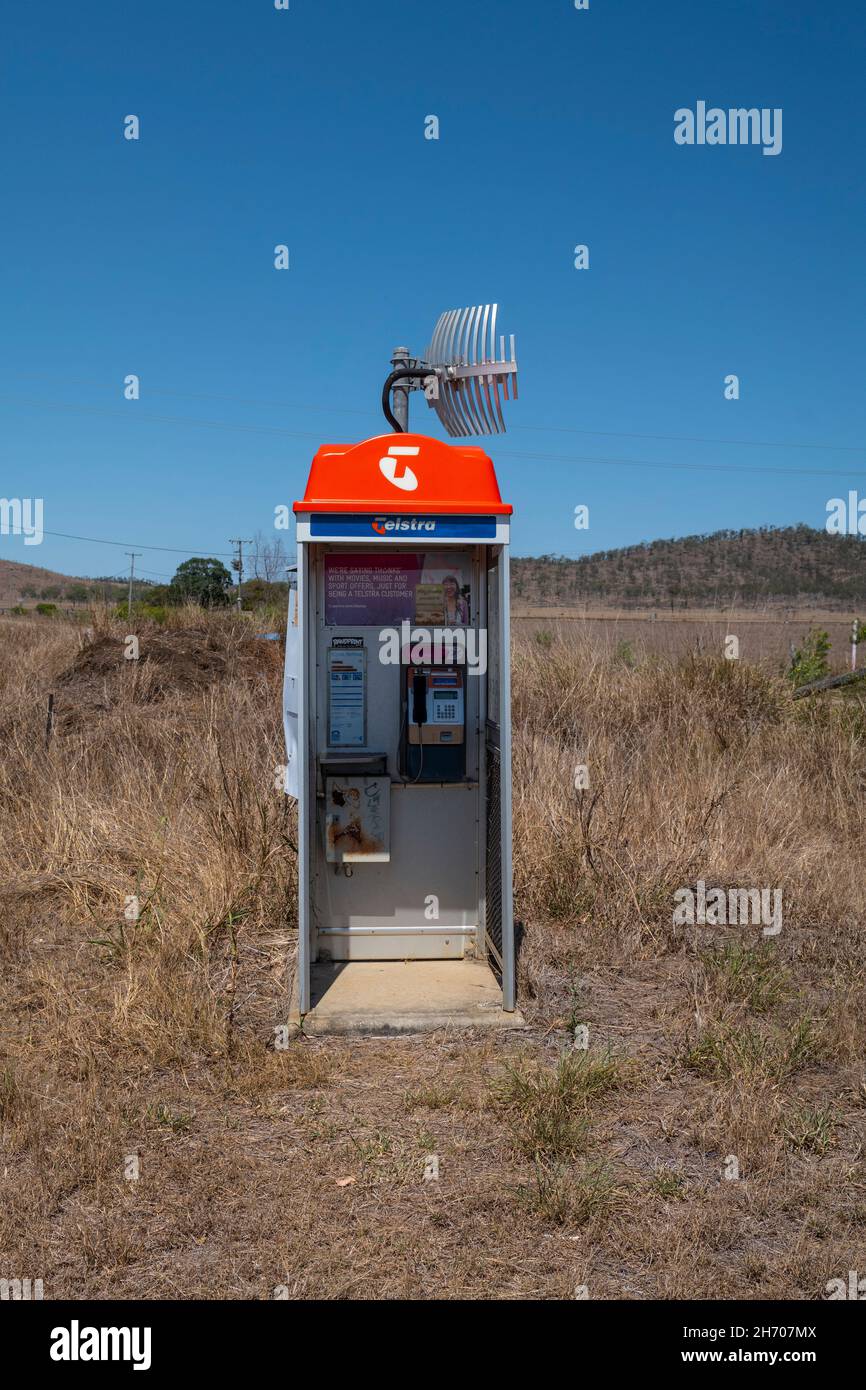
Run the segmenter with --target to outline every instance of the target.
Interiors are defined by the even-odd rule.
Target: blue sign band
[[[491,516],[468,517],[383,514],[379,515],[313,514],[310,521],[310,537],[333,538],[373,538],[405,541],[433,537],[452,539],[496,539],[496,518]]]

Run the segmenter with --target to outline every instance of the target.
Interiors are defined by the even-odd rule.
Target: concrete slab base
[[[525,1026],[521,1013],[503,1011],[501,989],[486,961],[466,960],[363,961],[315,963],[311,969],[311,1008],[303,1020],[303,1031],[308,1034],[391,1035],[433,1031],[445,1028],[521,1028]],[[290,1021],[299,1025],[296,990],[292,1000]]]

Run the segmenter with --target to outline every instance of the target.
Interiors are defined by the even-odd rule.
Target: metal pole
[[[252,544],[252,540],[246,539],[230,538],[230,543],[237,547],[237,557],[233,565],[237,572],[238,576],[238,580],[236,600],[236,609],[239,613],[242,607],[241,598],[241,590],[243,574],[243,565],[242,548],[243,544]]]
[[[400,423],[404,432],[408,432],[409,406],[409,385],[407,381],[394,384],[392,391],[392,411],[395,417]],[[398,346],[394,350],[391,362],[394,369],[409,367],[411,363],[408,348],[404,346]]]
[[[500,847],[502,920],[502,966],[503,1010],[509,1013],[515,1011],[517,991],[513,903],[512,818],[511,677],[510,618],[510,568],[508,545],[500,548],[498,570],[498,599],[500,634],[500,665],[499,672],[500,694],[500,778],[501,790]]]
[[[309,706],[310,655],[308,643],[307,607],[310,578],[310,565],[307,544],[299,541],[297,545],[297,606],[299,656],[298,673],[298,949],[297,957],[298,987],[298,1006],[301,1019],[310,1010],[311,996],[310,964],[312,951],[310,936],[311,919],[310,908],[311,852],[310,822],[315,812],[315,794],[311,798]]]
[[[133,592],[134,562],[134,558],[141,558],[142,553],[126,552],[130,559],[130,569],[128,595],[128,622],[131,622],[131,612]]]

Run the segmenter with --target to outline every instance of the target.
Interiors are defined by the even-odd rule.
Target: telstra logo
[[[418,489],[418,478],[412,469],[405,463],[400,462],[406,456],[418,456],[420,449],[419,445],[411,446],[391,445],[388,450],[388,455],[383,457],[379,461],[379,469],[388,482],[402,491],[413,491]]]
[[[372,519],[371,524],[373,531],[380,535],[387,535],[397,532],[436,532],[436,519],[414,517],[408,518],[387,518],[380,516]]]

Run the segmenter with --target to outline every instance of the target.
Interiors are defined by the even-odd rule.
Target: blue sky
[[[517,333],[521,399],[508,410],[508,434],[490,441],[503,493],[516,506],[515,553],[580,553],[666,536],[766,523],[823,525],[826,499],[865,485],[866,312],[863,74],[866,69],[866,23],[856,0],[794,5],[784,0],[733,0],[727,4],[598,0],[577,12],[572,1],[409,4],[395,0],[293,0],[287,13],[268,0],[71,4],[54,0],[7,11],[2,112],[2,496],[44,497],[46,530],[121,541],[116,547],[46,536],[41,547],[0,535],[0,556],[80,574],[123,572],[128,542],[185,552],[147,551],[138,564],[151,577],[170,575],[186,554],[228,552],[228,537],[270,530],[274,507],[298,497],[318,442],[356,440],[386,429],[377,401],[395,343],[421,350],[441,309],[497,299],[504,331]],[[783,152],[767,158],[758,147],[676,145],[673,112],[701,100],[720,107],[783,108]],[[439,435],[434,414],[414,395],[413,425]],[[141,376],[141,401],[123,401],[123,378]],[[290,246],[291,270],[273,269],[275,244]],[[123,139],[125,115],[140,116],[140,140]],[[726,374],[740,376],[740,400],[724,400]],[[573,509],[590,506],[590,530],[574,530]],[[589,245],[590,269],[574,270],[576,244]],[[425,116],[440,118],[440,140],[424,140]]]

